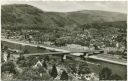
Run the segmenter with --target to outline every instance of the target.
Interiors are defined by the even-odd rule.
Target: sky
[[[109,11],[116,12],[127,13],[127,2],[125,1],[38,1],[40,0],[36,1],[15,1],[3,0],[2,3],[2,5],[9,4],[28,4],[34,6],[43,10],[46,11],[62,12],[69,12],[73,11],[86,10],[98,10]]]

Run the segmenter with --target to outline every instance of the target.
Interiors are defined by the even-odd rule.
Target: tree
[[[53,78],[56,78],[58,74],[57,71],[57,67],[56,69],[55,63],[52,68],[51,75]]]
[[[26,68],[22,73],[18,75],[17,79],[26,80],[41,80],[41,78],[40,73],[36,70],[30,68]]]
[[[50,60],[48,54],[44,59],[44,61],[49,61]]]
[[[97,45],[93,45],[95,49],[95,50],[99,50],[98,46]]]
[[[16,70],[15,67],[16,67],[14,63],[12,62],[7,62],[3,64],[2,64],[1,68],[1,72],[4,72],[9,71],[9,73],[11,73],[16,74]]]
[[[4,50],[7,51],[9,48],[6,46],[4,46]]]
[[[43,63],[44,68],[47,69],[47,65],[45,61]]]
[[[91,72],[89,68],[87,67],[81,67],[79,70],[78,74],[89,74]]]
[[[89,68],[88,69],[88,64],[85,62],[80,62],[79,65],[78,74],[89,74],[91,72]]]
[[[46,71],[44,67],[43,66],[39,66],[37,69],[38,72],[41,73],[46,73]]]
[[[65,46],[66,44],[66,40],[62,37],[60,38],[58,38],[56,39],[54,44],[57,46]]]
[[[34,56],[30,56],[26,58],[28,59],[27,60],[28,66],[32,66],[36,64],[38,62],[38,58]]]
[[[9,50],[8,52],[7,59],[9,60],[10,59],[10,55],[11,55]]]
[[[61,55],[61,62],[64,63],[64,58],[63,60],[64,55]]]
[[[27,61],[25,60],[20,60],[18,63],[20,67],[28,67],[29,66]]]
[[[23,52],[23,54],[28,54],[29,53],[28,49],[24,49]]]
[[[18,57],[18,61],[23,60],[25,60],[26,59],[23,54],[20,54],[20,57]]]
[[[99,74],[100,80],[110,80],[112,72],[111,69],[110,69],[106,67],[104,68],[103,68]]]
[[[42,80],[50,80],[51,77],[50,76],[47,72],[43,72],[45,73],[42,73],[42,78],[41,76]]]
[[[60,80],[68,80],[68,75],[66,71],[64,70],[61,75]]]
[[[20,57],[17,58],[17,64],[20,64],[21,67],[26,67],[27,65],[26,58],[21,54],[20,53]]]
[[[76,66],[77,66],[75,62],[75,64],[73,63],[69,63],[68,65],[69,69],[71,72],[72,73],[77,73],[77,69]]]
[[[4,81],[9,81],[13,80],[14,75],[13,77],[14,74],[7,72],[2,72],[1,75],[1,80]]]

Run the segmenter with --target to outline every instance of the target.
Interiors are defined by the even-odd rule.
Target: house
[[[48,41],[43,43],[46,45],[49,45],[54,44],[52,42]]]
[[[88,47],[87,46],[83,46],[76,44],[67,44],[67,47],[71,50],[88,50]]]
[[[3,53],[3,58],[6,63],[7,61],[7,55],[8,55],[6,51],[4,52]]]
[[[43,66],[42,65],[41,61],[37,60],[39,61],[32,67],[34,68],[36,68],[34,69],[41,67],[39,66]]]
[[[89,49],[91,51],[95,50],[95,48],[93,44],[90,44]]]

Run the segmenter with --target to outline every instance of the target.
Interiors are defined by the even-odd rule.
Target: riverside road
[[[123,59],[111,58],[113,57],[106,54],[101,54],[97,55],[92,55],[88,57],[96,60],[99,60],[112,63],[123,65],[127,65],[127,61]],[[19,41],[7,39],[2,38],[1,40],[7,42],[13,43],[16,44],[20,44],[20,45],[24,46],[28,45],[26,46],[38,47],[38,46],[46,49],[49,50],[61,52],[70,52],[72,51],[60,49],[56,47],[57,48],[51,47],[50,47],[43,45],[38,45],[27,43],[22,42],[24,41]]]

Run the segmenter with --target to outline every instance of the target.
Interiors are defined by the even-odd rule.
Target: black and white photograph
[[[118,81],[127,81],[127,1],[43,1],[39,0],[35,1],[30,0],[2,0],[1,7],[1,81]]]

